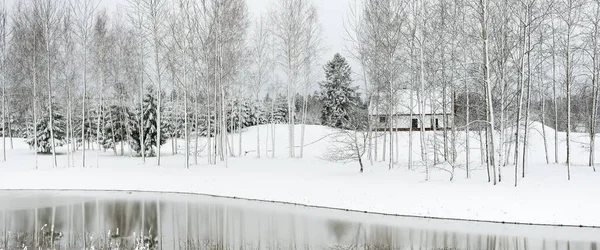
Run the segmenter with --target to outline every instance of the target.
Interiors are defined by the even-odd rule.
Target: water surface
[[[433,220],[395,217],[267,203],[189,195],[119,192],[13,191],[0,191],[0,249],[210,249],[414,249],[448,250],[453,249],[504,249],[508,250],[543,249],[596,250],[600,244],[600,229],[590,229],[506,225],[498,224]]]

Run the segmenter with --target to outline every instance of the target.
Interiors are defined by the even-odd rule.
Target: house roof
[[[443,96],[442,91],[429,91],[423,94],[417,91],[412,91],[409,89],[402,89],[395,92],[393,103],[393,115],[406,115],[411,114],[411,109],[414,115],[422,114],[423,109],[425,114],[452,114],[452,103],[449,93],[446,97],[446,110],[443,109]],[[371,105],[369,105],[369,115],[389,115],[389,100],[390,98],[385,95],[381,95],[377,103],[378,96],[371,97]],[[425,97],[425,106],[422,110],[420,103],[421,97]],[[412,100],[412,106],[411,103],[411,98]]]

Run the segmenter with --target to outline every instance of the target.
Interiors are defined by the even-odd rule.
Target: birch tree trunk
[[[238,156],[239,158],[242,154],[242,122],[241,115],[242,117],[241,101],[239,101],[238,104],[238,134],[239,138],[238,145]],[[241,90],[240,91],[241,93]]]
[[[539,50],[540,56],[539,61],[540,59],[540,68],[538,71],[538,80],[540,93],[541,107],[541,115],[542,135],[543,139],[545,156],[546,164],[550,164],[548,144],[547,136],[546,121],[546,85],[544,84],[543,69],[543,50],[542,46],[545,42],[544,37],[544,32],[540,32]]]
[[[393,134],[394,119],[394,115],[396,103],[395,101],[394,94],[393,81],[391,81],[392,77],[390,77],[389,88],[390,100],[390,104],[388,116],[389,130],[389,161],[388,168],[390,171],[393,167],[394,155],[394,144],[393,140],[394,132]],[[390,76],[394,73],[390,72],[389,72]]]
[[[525,115],[524,134],[523,141],[522,178],[525,178],[525,174],[527,162],[528,143],[529,125],[529,116],[530,110],[532,81],[531,58],[532,47],[531,46],[532,24],[531,18],[532,14],[532,4],[528,4],[527,10],[527,34],[526,38],[527,54],[527,95],[526,100]]]
[[[32,110],[33,114],[33,128],[34,144],[35,164],[35,168],[37,171],[38,167],[38,151],[37,120],[37,111],[36,113],[37,100],[37,56],[35,52],[37,51],[37,34],[35,33],[33,34],[34,38],[34,53],[32,53],[33,59],[33,100]]]
[[[143,104],[144,94],[144,75],[145,77],[144,70],[144,52],[142,26],[142,19],[140,18],[139,30],[140,34],[139,33],[140,45],[139,57],[140,65],[140,82],[139,103],[140,107],[139,128],[140,133],[139,134],[140,140],[139,138],[142,155],[142,161],[145,165],[146,159],[145,144],[144,125],[144,121],[143,112],[144,108]]]
[[[490,79],[489,64],[488,41],[488,23],[489,19],[488,14],[488,4],[487,0],[480,0],[482,17],[481,20],[483,51],[483,73],[485,85],[488,118],[488,122],[490,137],[489,145],[490,149],[489,152],[491,152],[489,156],[490,160],[489,164],[492,166],[494,175],[493,182],[495,186],[497,184],[497,180],[495,158],[495,139],[496,135],[494,127],[494,115],[492,95],[492,85]]]
[[[551,15],[552,42],[551,56],[552,60],[552,75],[553,93],[554,115],[554,163],[558,163],[559,142],[558,135],[558,103],[557,92],[556,69],[556,52],[557,54],[556,45],[556,28],[554,22],[554,17],[555,16]]]
[[[271,158],[275,158],[276,140],[276,134],[275,136],[276,130],[276,126],[274,120],[274,114],[275,100],[274,98],[271,102],[271,113],[272,129],[271,136],[272,134],[271,141],[272,145]],[[267,152],[268,154],[268,151]]]
[[[156,69],[157,97],[157,111],[156,109],[157,117],[156,121],[157,127],[157,166],[161,166],[161,140],[162,130],[161,126],[162,100],[161,75],[162,75],[161,71],[160,54],[160,42],[159,35],[158,24],[155,24],[153,32],[154,38],[154,61]],[[160,20],[151,20],[156,23]]]
[[[465,101],[466,105],[465,124],[466,122],[465,129],[465,152],[466,150],[465,160],[466,176],[468,180],[470,177],[470,121],[470,93],[468,85],[467,77],[468,73],[465,65],[464,72],[464,76],[463,78],[466,96]],[[467,53],[463,53],[463,59],[465,64],[467,63],[466,54]]]
[[[571,101],[571,87],[573,75],[572,55],[571,46],[572,33],[575,26],[575,21],[573,15],[573,11],[575,11],[574,0],[567,0],[567,11],[565,20],[567,28],[566,34],[565,53],[565,73],[566,81],[567,117],[566,140],[566,159],[568,179],[569,181],[571,178],[571,173],[570,169],[571,165]]]
[[[429,179],[429,167],[427,151],[427,146],[425,136],[425,115],[426,111],[425,88],[425,74],[424,70],[425,64],[424,53],[425,39],[425,22],[424,18],[425,10],[424,1],[422,0],[421,3],[421,14],[419,23],[420,27],[419,51],[420,63],[420,90],[421,94],[420,107],[420,115],[421,119],[420,124],[420,136],[421,148],[422,160],[424,163],[426,171],[426,181],[430,180]]]
[[[96,143],[98,147],[98,151],[96,153],[96,167],[99,168],[99,158],[101,147],[100,139],[104,137],[104,136],[100,134],[103,133],[103,129],[101,132],[102,123],[103,109],[103,101],[104,77],[102,72],[101,75],[100,84],[99,88],[100,87],[98,95],[99,99],[99,103],[97,107],[97,122],[96,126],[97,130],[96,135]],[[104,66],[99,66],[102,67]]]
[[[1,57],[2,77],[1,79],[2,83],[2,131],[3,157],[3,161],[6,162],[6,114],[8,111],[6,97],[6,76],[7,72],[6,61],[6,41],[7,37],[6,30],[6,22],[7,18],[6,5],[5,1],[3,1],[2,9],[0,14],[1,16],[0,22],[2,35],[1,40],[2,38],[2,43],[1,47],[2,53]]]
[[[190,153],[189,128],[188,95],[189,95],[188,90],[187,74],[188,68],[188,62],[186,59],[186,54],[188,42],[188,33],[185,33],[181,48],[181,55],[183,63],[182,64],[183,69],[182,85],[184,98],[183,103],[184,101],[184,129],[185,151],[185,165],[186,169],[190,169]],[[183,23],[184,32],[189,32],[186,25],[189,20],[189,18],[186,11],[186,18]],[[182,7],[188,6],[183,4],[182,4]]]
[[[77,19],[76,25],[78,29],[77,33],[83,50],[83,76],[82,113],[81,135],[82,157],[82,167],[85,168],[86,162],[85,134],[86,130],[85,128],[87,120],[86,114],[87,110],[87,89],[88,67],[88,48],[93,25],[93,17],[98,4],[96,0],[92,0],[88,1],[77,1],[71,2],[71,8],[74,12]]]
[[[206,116],[207,130],[206,134],[207,146],[207,155],[208,163],[212,165],[212,154],[213,134],[212,129],[213,131],[212,122],[210,86],[207,82],[206,91]],[[196,99],[195,105],[196,109],[195,114],[195,126],[196,130],[195,143],[194,162],[196,166],[198,163],[198,143],[200,134],[199,125],[199,98],[200,94],[196,90],[196,95],[195,99]],[[198,85],[196,79],[196,89],[198,89]],[[216,110],[216,102],[214,107]],[[216,129],[216,122],[214,126]]]
[[[522,112],[523,96],[525,76],[525,62],[526,46],[525,41],[521,40],[521,48],[519,61],[520,65],[519,64],[518,97],[518,108],[515,128],[516,126],[515,141],[515,152],[514,156],[515,172],[515,186],[519,185],[518,184],[518,172],[519,162],[520,154],[519,156],[520,142],[519,144],[520,136],[521,120]],[[522,33],[522,39],[524,39],[526,31],[526,27],[521,25]]]
[[[600,75],[600,59],[599,61],[600,53],[600,44],[598,40],[600,35],[600,1],[595,1],[595,14],[591,21],[592,21],[591,42],[592,51],[591,52],[592,65],[591,69],[592,81],[592,102],[590,124],[590,141],[589,156],[588,165],[593,168],[594,173],[596,171],[595,164],[595,143],[596,139],[598,108],[599,89],[598,83]]]
[[[408,168],[409,170],[413,169],[413,133],[414,129],[413,125],[414,113],[414,97],[415,95],[412,86],[409,91],[410,95],[409,106],[409,117],[410,123],[409,136],[408,159]],[[410,69],[411,85],[414,86],[416,81],[415,72],[415,66],[412,58],[414,58],[414,41],[415,37],[413,32],[413,36],[411,36],[410,49],[411,62],[410,63]]]

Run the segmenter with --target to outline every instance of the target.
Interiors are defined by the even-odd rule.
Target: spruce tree
[[[288,108],[288,104],[285,96],[281,95],[277,95],[277,96],[274,101],[275,101],[275,105],[274,109],[272,122],[276,124],[284,124],[288,123],[288,118],[289,118],[288,114],[289,112]]]
[[[102,143],[104,148],[115,149],[116,144],[123,141],[127,141],[127,125],[130,116],[128,107],[126,107],[115,105],[111,105],[104,113],[104,122],[103,126],[104,136]]]
[[[50,154],[52,149],[51,139],[50,134],[49,118],[49,114],[47,111],[37,122],[35,134],[31,126],[28,132],[27,142],[32,148],[35,144],[34,133],[37,138],[37,144],[38,148],[36,150],[41,153]],[[52,105],[55,107],[53,111],[53,131],[55,142],[55,146],[59,147],[64,145],[66,126],[66,122],[64,117],[61,111],[57,108],[57,105]]]
[[[131,131],[130,135],[130,142],[132,147],[138,154],[142,154],[142,148],[140,144],[140,133],[143,134],[144,145],[146,157],[151,157],[156,156],[155,149],[153,148],[157,147],[157,108],[157,101],[154,95],[155,91],[150,86],[146,94],[145,94],[143,102],[143,110],[136,108],[137,114],[132,114],[129,118]],[[143,116],[143,131],[140,131],[139,121],[140,111]],[[161,137],[160,145],[164,145],[166,142],[166,137]],[[164,133],[164,126],[162,126],[162,133]]]
[[[249,110],[250,108],[249,115],[249,124],[250,126],[261,125],[266,123],[265,115],[267,115],[264,109],[263,104],[264,103],[254,101],[249,103]]]
[[[339,128],[348,129],[354,127],[349,123],[352,110],[358,105],[359,99],[357,91],[358,87],[351,86],[353,82],[351,78],[352,73],[351,68],[344,57],[337,53],[332,60],[327,63],[324,67],[326,80],[320,84],[321,86],[321,96],[323,107],[321,115],[321,120],[323,125]]]
[[[176,105],[178,104],[173,101],[164,104],[164,113],[163,111],[164,122],[160,122],[165,125],[162,125],[164,133],[164,137],[168,138],[175,139],[183,138],[184,132],[184,114],[178,110],[184,109],[181,105]]]
[[[232,120],[228,119],[228,127],[231,125],[230,122],[233,122],[233,127],[237,128],[241,119],[241,125],[242,125],[241,129],[254,125],[255,125],[256,118],[254,117],[252,104],[247,101],[243,100],[238,108],[239,100],[236,100],[229,108],[228,115]]]
[[[86,120],[84,125],[85,129],[85,143],[89,144],[91,141],[95,141],[96,140],[97,128],[97,111],[94,109],[87,112],[86,113]],[[81,134],[81,126],[76,126],[72,129],[74,129],[74,134],[79,135]],[[73,120],[74,124],[82,124],[81,117],[73,117],[74,121]],[[78,143],[81,143],[81,137],[78,137],[74,139],[76,139]],[[85,148],[89,148],[89,145],[88,147]]]

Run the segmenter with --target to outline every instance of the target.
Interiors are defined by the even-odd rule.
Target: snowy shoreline
[[[285,201],[273,200],[268,200],[231,196],[184,191],[170,191],[148,190],[133,190],[129,189],[125,190],[117,189],[36,189],[11,189],[1,188],[0,192],[21,191],[43,191],[58,192],[62,191],[87,192],[115,192],[124,193],[129,192],[149,194],[164,194],[187,195],[194,195],[214,198],[238,200],[266,203],[272,203],[276,204],[318,209],[324,209],[334,211],[340,211],[358,213],[362,213],[372,215],[399,217],[411,219],[429,219],[441,221],[471,222],[513,225],[552,227],[577,228],[600,229],[600,226],[594,225],[582,225],[560,224],[534,223],[511,221],[503,221],[479,219],[471,219],[444,217],[421,215],[396,214],[371,211],[367,211],[344,208],[305,204]]]
[[[401,215],[413,217],[450,219],[466,221],[485,221],[497,223],[531,225],[546,225],[595,228],[600,227],[600,197],[595,190],[600,190],[600,174],[585,166],[585,148],[575,148],[578,157],[574,158],[571,181],[566,180],[566,167],[562,164],[545,164],[543,157],[543,147],[539,138],[533,137],[526,178],[519,177],[519,187],[514,187],[514,166],[502,167],[503,180],[495,186],[487,182],[486,169],[476,162],[472,163],[471,178],[467,180],[464,169],[456,168],[453,181],[449,181],[449,172],[432,168],[430,181],[424,181],[424,168],[409,169],[400,164],[390,171],[386,162],[375,162],[373,166],[368,163],[363,174],[359,173],[357,163],[343,164],[332,163],[321,159],[322,154],[327,151],[328,141],[320,139],[332,133],[329,129],[318,126],[307,126],[307,142],[316,142],[307,147],[304,158],[289,159],[284,148],[278,150],[275,158],[258,158],[252,154],[229,158],[228,164],[208,165],[205,157],[200,157],[197,164],[185,169],[185,157],[180,154],[172,155],[169,147],[163,147],[161,167],[156,167],[155,159],[149,158],[144,165],[139,157],[115,156],[113,152],[88,151],[86,168],[82,168],[80,151],[73,155],[72,163],[76,166],[68,168],[67,157],[63,147],[58,159],[58,168],[52,168],[52,155],[37,155],[39,170],[34,170],[35,160],[33,153],[22,141],[18,141],[14,150],[10,150],[6,162],[0,164],[0,190],[115,190],[199,194],[213,196],[291,204],[300,206],[319,207],[387,215]],[[243,151],[251,150],[256,147],[255,128],[250,128],[244,135]],[[407,138],[400,138],[402,152],[407,149]],[[286,129],[279,129],[280,138],[285,138]],[[405,162],[407,156],[403,153],[398,162]],[[285,140],[281,139],[277,144],[285,146]],[[418,158],[418,150],[414,150],[414,159]],[[477,155],[478,149],[473,149],[472,155]]]
[[[105,168],[82,168],[0,171],[0,190],[84,190],[99,191],[116,190],[138,192],[152,192],[190,194],[312,207],[405,217],[527,225],[600,228],[600,203],[598,197],[590,192],[571,193],[587,187],[565,183],[556,186],[524,183],[518,188],[511,187],[509,183],[497,186],[477,181],[464,180],[446,184],[442,180],[426,182],[403,182],[401,177],[409,171],[373,171],[361,175],[347,168],[339,169],[335,178],[319,178],[321,173],[303,174],[293,171],[286,174],[268,167],[255,173],[239,171],[241,167],[237,166],[233,169],[206,167],[192,170],[149,167],[136,167],[123,169]],[[406,194],[394,190],[414,190]],[[472,192],[468,198],[460,194]],[[416,176],[406,177],[412,179],[422,173],[412,173]],[[546,189],[546,193],[540,194],[541,189]],[[444,176],[441,171],[437,176]],[[362,185],[367,190],[360,190]]]

